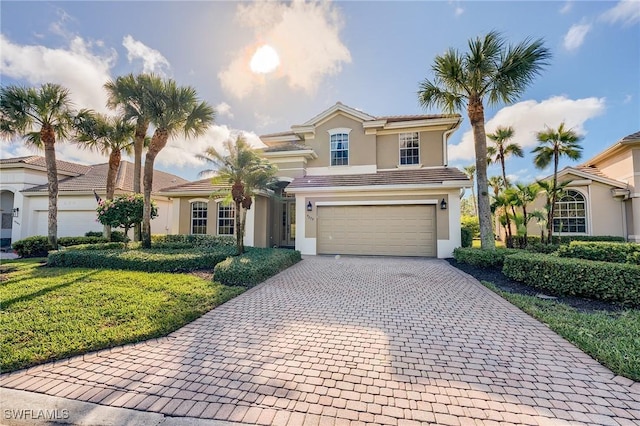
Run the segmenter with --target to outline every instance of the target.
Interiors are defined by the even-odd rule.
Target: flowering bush
[[[97,219],[101,224],[113,227],[120,227],[124,228],[125,237],[128,233],[128,230],[136,224],[142,222],[143,217],[144,199],[142,194],[133,194],[129,195],[116,197],[112,200],[101,200],[97,208]],[[156,204],[152,201],[151,219],[158,216]]]

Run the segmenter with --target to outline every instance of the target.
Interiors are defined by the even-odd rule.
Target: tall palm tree
[[[196,137],[204,134],[214,119],[215,111],[207,102],[198,100],[196,90],[189,86],[178,86],[174,80],[167,79],[158,84],[151,86],[148,121],[156,128],[151,139],[145,159],[143,183],[144,187],[144,206],[142,230],[142,246],[148,249],[151,245],[151,231],[150,227],[151,215],[151,193],[153,181],[154,163],[157,156],[166,145],[169,139],[181,134],[186,138]]]
[[[546,217],[544,222],[547,230],[547,243],[551,244],[553,241],[553,220],[555,213],[555,204],[557,199],[565,192],[566,188],[571,182],[571,180],[553,184],[555,183],[552,181],[546,180],[541,180],[536,182],[545,194],[545,204],[544,208]],[[542,232],[541,241],[545,243],[544,235]]]
[[[129,155],[133,148],[133,138],[136,126],[128,121],[122,116],[115,116],[111,117],[88,110],[81,110],[74,120],[76,138],[80,147],[99,152],[109,157],[106,187],[106,200],[113,200],[117,175],[121,160],[122,150]],[[111,239],[111,226],[105,226],[105,235],[106,239]]]
[[[52,248],[57,248],[57,218],[58,178],[55,148],[56,140],[65,138],[71,123],[71,103],[69,90],[57,84],[46,83],[38,88],[13,86],[0,87],[0,131],[4,137],[12,138],[18,136],[22,138],[28,143],[44,149],[48,186],[48,241]]]
[[[527,243],[527,228],[528,224],[533,217],[527,209],[530,204],[534,202],[541,190],[540,185],[534,182],[528,185],[517,183],[514,188],[511,189],[514,201],[513,205],[520,207],[522,210],[522,224],[524,228],[521,233],[523,237],[520,247],[526,247]]]
[[[257,152],[251,148],[242,134],[233,139],[225,141],[223,153],[212,147],[208,148],[203,155],[197,157],[215,165],[216,170],[204,170],[201,174],[216,173],[211,182],[215,185],[224,185],[224,189],[214,195],[222,194],[230,195],[235,205],[236,224],[235,228],[237,251],[238,256],[244,252],[244,245],[243,241],[245,231],[246,213],[251,207],[253,198],[258,191],[269,189],[276,181],[277,168],[265,159],[259,156]]]
[[[442,55],[436,56],[432,70],[434,74],[434,80],[425,79],[420,85],[419,100],[423,107],[437,106],[449,112],[462,110],[465,106],[473,130],[476,161],[479,218],[481,233],[481,248],[494,249],[496,244],[493,238],[487,176],[487,154],[484,107],[485,99],[489,105],[501,103],[509,104],[515,102],[533,80],[547,64],[551,55],[541,39],[535,40],[527,39],[515,45],[506,45],[505,40],[500,33],[493,31],[484,36],[469,40],[468,44],[469,50],[463,54],[454,49],[450,49]]]
[[[581,158],[582,150],[579,142],[583,139],[574,130],[565,128],[564,122],[559,125],[558,129],[547,128],[543,131],[537,133],[538,146],[531,151],[535,154],[534,165],[540,169],[544,169],[553,161],[553,177],[552,181],[550,207],[548,211],[547,230],[548,242],[552,243],[553,227],[553,221],[558,193],[558,187],[557,176],[560,157],[567,157],[572,160],[577,160]]]
[[[142,173],[142,154],[144,149],[150,122],[150,105],[152,101],[152,92],[162,86],[162,78],[153,74],[128,74],[117,78],[113,81],[108,81],[104,86],[108,94],[107,106],[120,112],[125,118],[135,124],[134,145],[134,170],[133,189],[135,193],[142,193],[141,179]],[[134,239],[140,241],[141,235],[140,225],[135,225],[134,230]]]
[[[509,183],[505,184],[504,180],[502,176],[491,176],[488,180],[488,187],[492,187],[493,193],[494,198],[498,196],[499,194],[504,188],[509,186]]]
[[[516,143],[509,143],[509,140],[513,138],[515,132],[512,126],[505,127],[499,126],[494,133],[486,135],[495,145],[487,147],[487,156],[489,164],[500,164],[502,172],[503,180],[505,184],[505,190],[509,188],[506,172],[506,157],[513,156],[523,157],[524,155],[521,146]],[[507,247],[512,247],[512,233],[510,215],[506,215],[507,231]],[[515,208],[512,204],[511,210],[514,219],[516,216]]]
[[[476,197],[474,184],[475,178],[476,166],[474,165],[470,165],[463,168],[463,171],[467,177],[471,182],[472,199],[474,208],[475,215],[478,216],[477,198]]]

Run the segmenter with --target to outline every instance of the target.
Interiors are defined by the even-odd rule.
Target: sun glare
[[[251,58],[250,65],[252,72],[262,74],[266,74],[275,70],[280,64],[280,60],[278,54],[274,48],[268,45],[264,45],[259,47]]]

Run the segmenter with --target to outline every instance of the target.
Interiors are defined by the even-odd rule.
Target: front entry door
[[[296,216],[295,205],[295,200],[287,200],[282,202],[282,216],[281,239],[280,246],[289,247],[295,247],[295,241],[296,227],[295,220]]]

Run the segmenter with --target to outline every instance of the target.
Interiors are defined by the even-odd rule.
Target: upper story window
[[[329,131],[330,139],[330,165],[332,166],[349,165],[349,134],[352,129],[333,129]]]
[[[221,202],[218,203],[217,234],[220,235],[234,235],[235,227],[235,205],[232,203],[226,205]]]
[[[573,190],[566,190],[563,194],[556,202],[553,223],[553,231],[559,233],[587,233],[586,214],[586,204],[584,196],[580,192]]]
[[[208,203],[204,201],[195,201],[191,203],[191,234],[206,234],[207,232]]]
[[[400,165],[416,165],[420,163],[419,132],[412,132],[410,133],[403,133],[399,134],[400,154],[399,156],[400,160]]]

